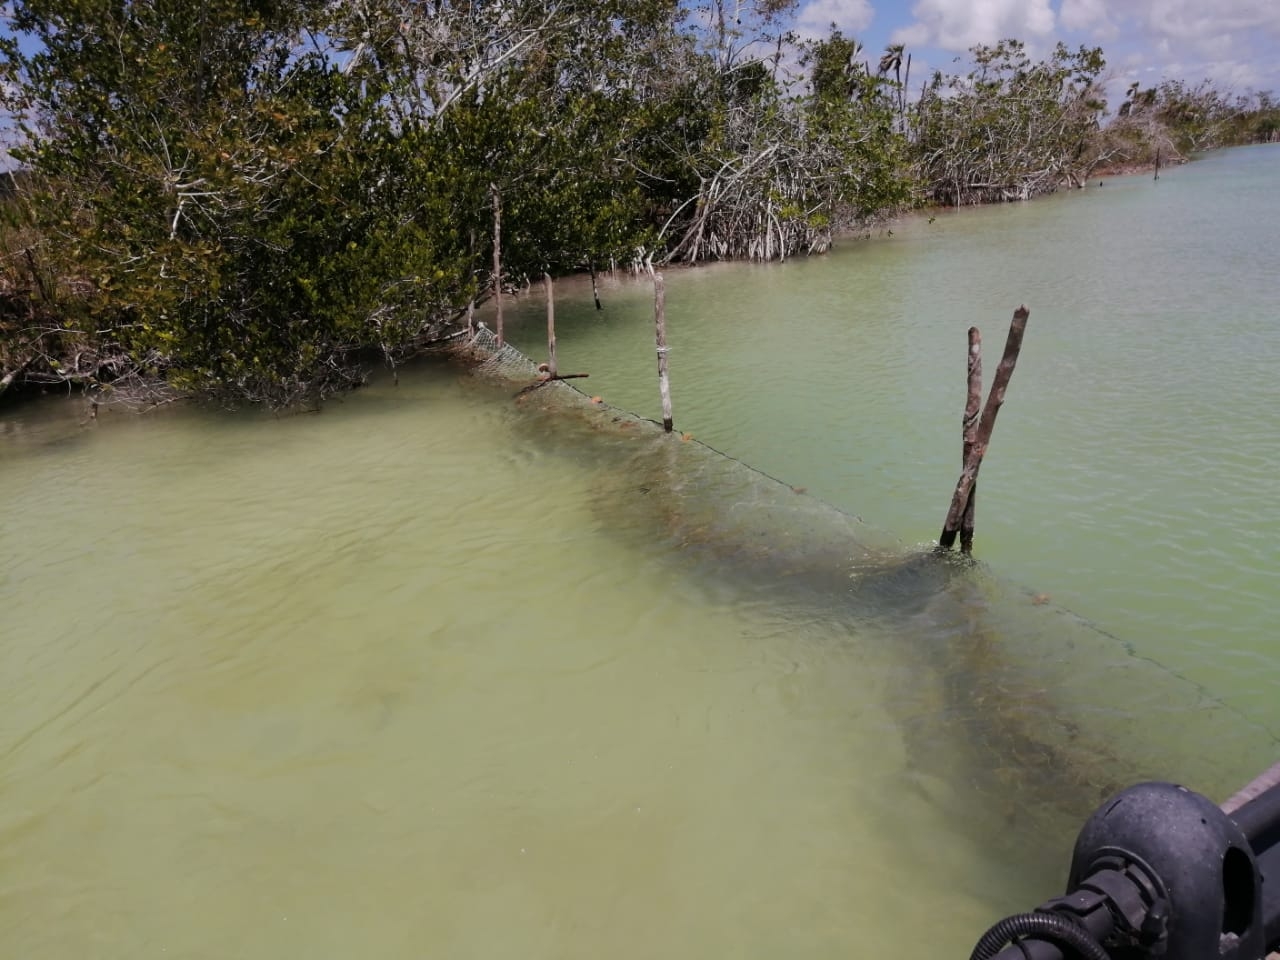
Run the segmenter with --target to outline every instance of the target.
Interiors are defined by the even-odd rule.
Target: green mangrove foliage
[[[76,291],[57,290],[56,328],[23,328],[17,362],[88,385],[167,378],[174,387],[284,403],[350,383],[355,373],[346,358],[363,349],[398,346],[419,334],[422,323],[458,298],[463,265],[440,228],[447,212],[434,197],[413,196],[438,208],[439,219],[403,215],[409,140],[395,135],[372,80],[342,71],[332,58],[297,43],[312,12],[306,4],[209,0],[196,16],[180,1],[128,4],[32,0],[14,4],[14,26],[39,38],[40,52],[25,57],[10,40],[7,69],[21,84],[27,142],[14,154],[31,170],[30,187],[21,198],[41,239],[28,250],[31,261]]]
[[[925,88],[912,119],[920,173],[929,198],[937,203],[960,204],[1031,198],[1055,190],[1062,182],[1078,183],[1091,172],[1089,145],[1106,106],[1098,85],[1106,62],[1099,48],[1081,48],[1073,53],[1060,43],[1048,60],[1033,64],[1019,41],[1007,41],[973,49],[974,69],[965,75],[946,77],[936,72]]]
[[[771,259],[824,250],[839,231],[915,202],[966,203],[1029,197],[1085,177],[1100,163],[1162,143],[1181,152],[1275,133],[1276,111],[1271,99],[1230,103],[1206,88],[1133,89],[1116,122],[1102,128],[1101,51],[1059,49],[1037,64],[1015,40],[975,49],[968,74],[932,77],[915,103],[907,95],[911,54],[892,46],[872,69],[858,42],[837,32],[800,44],[786,31],[798,0],[706,0],[698,10],[678,0],[348,0],[205,0],[195,8],[179,0],[12,0],[0,60],[4,106],[20,132],[0,240],[0,387],[80,384],[104,396],[161,387],[237,401],[299,402],[360,381],[368,358],[395,360],[456,329],[468,306],[505,283],[612,263],[743,257]]]
[[[1101,163],[1117,165],[1150,165],[1159,157],[1164,162],[1181,162],[1196,153],[1224,146],[1280,140],[1280,105],[1270,93],[1248,93],[1229,96],[1205,81],[1193,86],[1178,80],[1168,80],[1146,89],[1136,83],[1130,86],[1116,116],[1097,137],[1095,149]]]
[[[697,187],[672,214],[662,236],[672,238],[664,256],[686,260],[741,257],[768,259],[827,250],[837,229],[906,204],[911,197],[904,138],[894,130],[892,103],[882,92],[883,82],[846,56],[853,44],[838,33],[805,49],[805,62],[818,64],[810,94],[786,97],[758,60],[723,74],[706,120],[706,134],[697,145],[675,161],[693,174]],[[843,58],[845,71],[838,82],[828,83],[821,71],[824,65]]]

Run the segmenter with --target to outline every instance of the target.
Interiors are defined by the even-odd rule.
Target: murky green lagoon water
[[[9,412],[0,427],[0,952],[15,957],[811,957],[964,955],[987,922],[1056,892],[1077,821],[1101,790],[1146,774],[1179,777],[1219,797],[1272,758],[1280,716],[1271,618],[1278,560],[1280,289],[1275,270],[1280,150],[1226,152],[1152,183],[1140,177],[1061,199],[897,224],[892,236],[784,267],[727,266],[668,275],[677,426],[808,491],[688,467],[697,446],[511,402],[512,388],[429,363],[311,415],[274,419],[173,408],[82,423],[78,404],[54,402]],[[935,537],[958,466],[965,328],[983,326],[991,370],[1013,305],[1033,308],[1026,344],[982,479],[977,546],[989,572],[859,573],[845,589],[787,538],[828,548],[856,526],[816,496],[914,544]],[[622,279],[606,284],[601,315],[581,285],[562,284],[561,365],[590,371],[589,390],[624,408],[656,411],[647,289]],[[530,299],[512,338],[533,353],[541,307]]]
[[[1266,146],[1221,152],[1164,173],[1158,184],[1140,175],[1033,203],[962,211],[895,225],[872,243],[842,245],[831,256],[777,266],[732,265],[667,275],[672,374],[677,426],[914,543],[936,540],[959,472],[967,327],[982,329],[988,387],[1016,305],[1032,309],[1026,340],[980,479],[977,552],[994,570],[1082,614],[1278,729],[1275,609],[1280,593],[1280,149]],[[626,283],[605,294],[606,311],[562,306],[558,313],[562,367],[591,371],[590,390],[613,402],[657,416],[649,291]],[[531,352],[543,349],[536,289],[513,340]]]

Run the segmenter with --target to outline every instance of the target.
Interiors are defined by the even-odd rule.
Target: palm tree
[[[884,76],[891,68],[894,72],[897,91],[898,122],[900,130],[905,134],[905,87],[902,75],[903,56],[906,45],[899,43],[887,45],[885,54],[879,60],[878,71],[879,75]],[[910,55],[907,55],[907,74],[909,82],[910,60]]]
[[[900,72],[905,48],[903,44],[891,44],[886,49],[885,53],[880,60],[878,70],[879,74],[884,75],[892,68],[895,73],[895,77],[901,82]]]

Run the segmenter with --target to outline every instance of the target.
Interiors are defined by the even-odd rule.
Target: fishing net
[[[904,700],[931,699],[930,709],[906,711],[901,719],[924,763],[972,783],[999,816],[1013,816],[1015,808],[1044,807],[1071,819],[1086,815],[1108,793],[1143,778],[1173,779],[1221,800],[1274,760],[1280,738],[1164,666],[1139,656],[1119,638],[967,559],[903,544],[881,530],[686,435],[664,433],[661,425],[599,401],[567,381],[542,382],[533,361],[482,327],[465,349],[475,375],[511,388],[522,431],[547,448],[581,459],[607,478],[597,485],[602,514],[637,518],[680,558],[748,595],[848,622],[851,635],[873,635],[894,646],[904,665],[899,693]]]

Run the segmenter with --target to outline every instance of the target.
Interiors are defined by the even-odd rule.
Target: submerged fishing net
[[[660,425],[603,403],[563,381],[540,383],[533,361],[482,327],[467,349],[477,375],[511,387],[524,432],[540,444],[604,472],[598,496],[603,515],[636,518],[708,576],[721,578],[754,599],[762,596],[850,624],[850,630],[884,637],[903,658],[903,698],[933,698],[930,710],[903,711],[903,723],[922,763],[970,783],[1000,817],[1042,806],[1070,819],[1085,816],[1104,795],[1142,778],[1175,779],[1216,798],[1224,798],[1274,758],[1280,739],[1165,667],[1137,656],[1119,639],[967,559],[909,548],[859,519],[681,433],[665,434]]]

